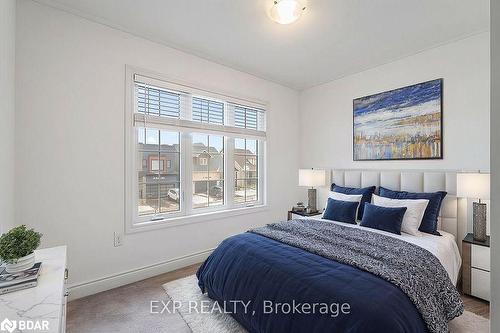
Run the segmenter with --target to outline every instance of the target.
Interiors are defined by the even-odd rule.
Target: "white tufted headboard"
[[[466,200],[456,198],[456,171],[440,170],[442,171],[424,170],[371,170],[349,169],[333,169],[331,177],[331,183],[335,183],[339,185],[351,187],[382,186],[394,190],[399,190],[415,192],[426,192],[447,191],[448,193],[443,202],[441,208],[438,228],[454,235],[456,240],[460,240],[465,236],[467,228],[467,204]]]

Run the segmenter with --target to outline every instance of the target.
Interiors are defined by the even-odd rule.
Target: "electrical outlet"
[[[123,245],[123,234],[119,232],[114,232],[114,247],[118,247]]]

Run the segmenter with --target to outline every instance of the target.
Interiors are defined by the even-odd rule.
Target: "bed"
[[[440,221],[447,219],[445,226],[440,228],[441,236],[426,234],[415,236],[404,234],[398,235],[354,225],[317,219],[308,219],[277,223],[229,238],[223,241],[200,268],[197,274],[201,290],[228,309],[232,316],[249,332],[447,332],[447,322],[462,313],[463,305],[454,286],[458,278],[461,260],[455,237],[459,229],[457,219],[457,202],[449,185],[453,177],[446,172],[431,174],[404,171],[399,174],[399,189],[422,191],[429,188],[425,180],[433,180],[432,188],[440,187],[450,193],[447,204],[442,208]],[[395,179],[382,172],[369,171],[369,176],[358,170],[348,170],[332,175],[350,186],[360,186],[369,181],[374,185],[391,186]],[[408,179],[421,181],[421,187],[415,186]],[[393,176],[396,171],[387,171]],[[372,176],[377,173],[376,181]]]

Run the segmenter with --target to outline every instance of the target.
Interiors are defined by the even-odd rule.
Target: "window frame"
[[[228,105],[238,103],[243,106],[247,105],[251,108],[258,104],[264,111],[263,117],[268,118],[268,112],[267,103],[254,99],[235,97],[231,94],[217,93],[178,80],[174,82],[163,75],[126,65],[125,122],[125,233],[131,233],[206,221],[226,217],[253,213],[267,210],[267,195],[266,172],[267,165],[266,140],[256,134],[254,138],[249,134],[240,135],[238,130],[228,125]],[[153,219],[150,215],[138,216],[138,183],[136,179],[137,147],[137,133],[136,116],[137,102],[135,90],[135,75],[140,75],[172,85],[182,87],[188,87],[196,93],[191,93],[187,108],[191,109],[192,98],[211,99],[224,102],[224,119],[223,130],[211,133],[210,129],[203,129],[201,133],[223,136],[224,140],[224,204],[199,208],[192,207],[193,189],[192,170],[193,166],[191,133],[200,133],[200,131],[180,126],[158,126],[145,124],[145,128],[152,128],[170,131],[179,133],[180,152],[179,203],[180,208],[178,212],[157,214]],[[256,139],[258,146],[258,201],[239,203],[234,202],[234,138],[241,138]]]
[[[193,192],[186,196],[185,200],[191,200],[189,205],[187,205],[187,209],[186,216],[193,216],[201,214],[214,212],[221,211],[225,211],[224,207],[228,207],[228,200],[226,190],[227,164],[228,159],[226,153],[227,137],[219,134],[215,134],[223,137],[224,151],[224,158],[223,162],[224,168],[223,176],[224,186],[224,191],[223,204],[219,205],[203,207],[193,207],[192,202],[193,196]],[[193,178],[192,180],[192,168],[185,183],[190,187],[192,191]],[[189,140],[190,146],[189,152],[191,157],[189,167],[193,167],[192,158],[193,154],[192,149],[192,140]],[[209,173],[209,161],[207,161],[207,168]],[[188,134],[194,134],[192,132]],[[206,181],[209,182],[209,180]]]
[[[262,154],[261,151],[264,147],[265,142],[261,141],[257,139],[256,141],[257,155],[256,154],[257,162],[257,179],[256,177],[257,183],[257,200],[251,201],[238,202],[234,202],[234,192],[233,194],[233,207],[250,207],[261,204],[262,198],[261,188],[260,187],[264,185],[261,179],[261,173],[263,170],[261,163],[263,163],[265,154]],[[251,180],[251,178],[247,178],[246,175],[244,179],[239,179],[245,181],[245,192],[246,190],[246,184],[247,180]],[[235,160],[234,145],[233,147],[233,162]],[[236,180],[234,173],[232,176],[232,181],[235,182]],[[242,155],[239,156],[245,156],[245,161],[248,156],[254,156],[252,155],[246,155],[248,154]],[[232,190],[234,191],[234,183],[232,183]],[[233,166],[233,173],[234,171],[234,164]]]
[[[140,216],[137,211],[139,199],[138,195],[138,182],[131,179],[137,179],[136,171],[137,169],[137,155],[138,151],[137,146],[138,139],[136,127],[132,125],[132,129],[131,130],[133,139],[131,143],[134,151],[125,151],[126,155],[132,155],[127,159],[133,159],[128,161],[127,160],[128,169],[129,171],[125,174],[129,174],[125,181],[131,183],[132,193],[126,193],[127,197],[126,204],[132,205],[136,208],[129,208],[129,214],[133,219],[133,225],[138,225],[150,222],[162,221],[166,215],[173,218],[179,217],[185,215],[185,204],[182,199],[182,187],[184,183],[185,171],[183,152],[183,148],[184,144],[182,134],[183,133],[179,132],[179,195],[180,198],[179,203],[179,210],[174,212],[162,213],[157,214],[152,218],[148,218],[149,215]],[[161,195],[159,188],[158,190],[158,195]],[[160,186],[161,182],[157,184]],[[170,184],[166,182],[163,184]]]

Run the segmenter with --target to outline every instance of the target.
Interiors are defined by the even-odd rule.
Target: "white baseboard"
[[[150,265],[108,276],[86,282],[74,284],[68,287],[69,295],[69,301],[73,300],[94,294],[138,281],[175,270],[204,261],[212,252],[214,248],[202,251]]]

